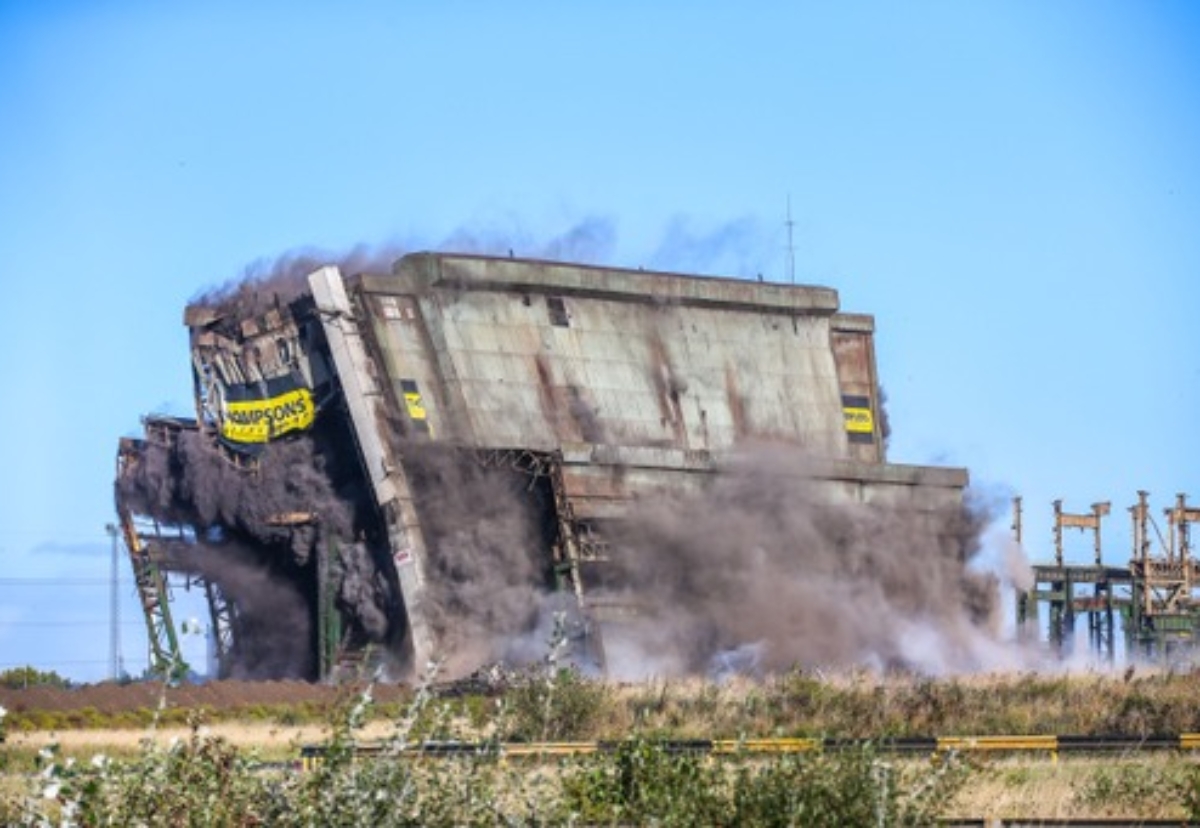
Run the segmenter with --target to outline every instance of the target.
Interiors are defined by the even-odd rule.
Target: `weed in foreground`
[[[562,787],[562,814],[585,824],[730,825],[931,825],[967,778],[967,768],[952,759],[936,765],[899,766],[883,761],[871,748],[829,754],[791,755],[765,760],[744,756],[722,759],[689,752],[671,752],[664,743],[637,739],[620,745],[614,754],[590,758],[565,772]]]
[[[429,693],[432,669],[379,752],[369,758],[357,754],[355,738],[373,710],[369,685],[333,722],[322,760],[307,774],[267,768],[207,732],[199,716],[193,717],[191,736],[163,747],[148,738],[134,759],[116,760],[100,756],[82,766],[49,749],[19,795],[0,804],[0,823],[18,825],[233,825],[346,826],[606,824],[719,825],[834,824],[922,824],[931,820],[959,777],[953,764],[913,769],[886,763],[870,752],[761,759],[670,752],[663,742],[642,738],[622,743],[612,752],[564,760],[555,767],[546,762],[499,761],[493,749],[451,759],[414,759],[415,731],[425,723],[436,730],[450,705]],[[569,713],[594,687],[558,670],[529,681],[525,728],[537,735],[566,733]]]
[[[1189,824],[1200,818],[1200,768],[1193,762],[1180,757],[1171,757],[1163,761],[1140,762],[1128,761],[1096,768],[1079,788],[1075,795],[1076,801],[1084,806],[1125,813],[1144,812],[1148,804],[1181,803]]]
[[[369,686],[332,716],[323,762],[308,774],[268,768],[207,732],[201,717],[193,714],[191,735],[164,747],[147,739],[135,755],[77,763],[51,748],[38,757],[33,771],[9,772],[0,779],[0,825],[300,825],[689,824],[736,825],[809,824],[931,824],[974,770],[958,759],[936,764],[883,757],[869,750],[762,758],[740,755],[722,757],[672,752],[662,739],[680,737],[667,723],[679,715],[689,727],[760,733],[768,726],[776,729],[813,728],[842,724],[871,701],[881,709],[875,723],[899,721],[901,710],[926,727],[969,730],[982,714],[997,722],[1023,720],[1025,705],[1048,707],[1055,721],[1074,722],[1082,733],[1099,726],[1082,712],[1101,707],[1068,704],[1090,686],[1106,704],[1142,695],[1163,703],[1152,711],[1159,725],[1184,721],[1174,710],[1184,691],[1176,679],[1124,683],[1046,682],[1032,677],[999,683],[994,695],[1017,699],[1019,716],[1004,717],[984,685],[964,681],[951,688],[920,682],[878,688],[859,681],[826,684],[807,674],[753,687],[750,701],[727,688],[680,683],[620,692],[550,661],[517,679],[499,702],[481,698],[467,717],[460,700],[440,699],[429,691],[435,666],[394,720],[394,732],[370,759],[356,753],[356,740],[368,718],[380,715]],[[493,741],[474,754],[450,759],[415,759],[409,750],[425,738],[452,738],[469,718],[471,732],[488,732],[491,739],[549,740],[619,738],[629,731],[611,729],[623,720],[640,734],[607,753],[561,760],[498,761]],[[1200,819],[1200,768],[1184,758],[1155,771],[1106,769],[1081,790],[1077,802],[1136,803],[1139,799],[1179,803],[1191,819]],[[1132,700],[1126,710],[1147,710]]]

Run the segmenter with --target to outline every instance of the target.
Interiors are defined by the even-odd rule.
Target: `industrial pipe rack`
[[[1126,658],[1171,661],[1190,658],[1200,640],[1200,564],[1193,555],[1190,525],[1200,522],[1200,509],[1189,505],[1186,494],[1178,494],[1173,505],[1162,510],[1167,532],[1154,520],[1147,491],[1138,491],[1138,500],[1127,509],[1132,521],[1132,551],[1127,566],[1110,566],[1103,563],[1102,522],[1111,512],[1110,502],[1094,502],[1087,513],[1064,512],[1062,499],[1054,501],[1054,562],[1033,565],[1033,588],[1016,592],[1017,634],[1025,640],[1040,639],[1044,629],[1046,642],[1060,654],[1072,651],[1079,617],[1087,624],[1089,650],[1108,660],[1115,659],[1117,634],[1123,635]],[[1068,528],[1092,533],[1093,563],[1069,564],[1064,561],[1064,532]],[[1017,545],[1023,545],[1022,498],[1013,501],[1013,531]]]

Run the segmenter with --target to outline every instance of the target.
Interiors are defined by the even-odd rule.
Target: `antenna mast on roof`
[[[793,236],[793,230],[794,224],[791,213],[790,193],[787,198],[786,224],[787,232],[788,275],[790,283],[795,284],[795,254]]]

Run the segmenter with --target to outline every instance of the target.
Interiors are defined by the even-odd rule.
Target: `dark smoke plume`
[[[199,575],[215,585],[235,608],[233,644],[234,649],[229,658],[229,678],[257,679],[305,678],[314,674],[311,616],[294,576],[287,576],[280,562],[262,558],[261,550],[236,543],[204,543],[179,555],[174,561],[176,566]]]
[[[610,260],[616,243],[616,225],[611,219],[599,216],[587,216],[561,233],[548,239],[540,238],[523,230],[516,217],[509,217],[508,221],[489,224],[478,223],[458,228],[436,248],[441,251],[524,258],[558,260],[600,265]]]
[[[746,217],[726,222],[710,229],[699,229],[691,218],[676,216],[668,225],[659,246],[650,254],[648,265],[655,269],[688,273],[705,273],[750,279],[779,270],[774,263],[779,257],[778,245],[773,242],[758,220]]]
[[[307,275],[324,266],[337,265],[345,275],[365,272],[389,272],[393,262],[409,251],[396,245],[375,247],[360,245],[347,252],[332,253],[314,248],[296,249],[273,259],[262,259],[248,265],[238,277],[223,285],[197,295],[190,304],[214,309],[219,315],[231,315],[240,319],[260,315],[272,307],[288,303],[308,292]]]
[[[331,568],[341,605],[359,635],[380,642],[394,635],[386,619],[396,616],[397,598],[380,572],[379,558],[348,539],[370,536],[373,514],[356,469],[348,474],[341,466],[354,462],[351,454],[317,442],[320,436],[328,440],[328,429],[268,444],[257,458],[253,470],[238,465],[205,434],[184,429],[172,445],[147,441],[138,457],[117,482],[120,501],[134,514],[152,516],[164,523],[191,528],[195,541],[187,549],[174,548],[170,568],[201,575],[218,585],[236,607],[239,620],[232,671],[245,676],[311,676],[311,602],[315,601],[317,552],[336,556]],[[312,520],[288,520],[295,515],[312,515]]]
[[[189,304],[211,308],[221,315],[230,315],[240,318],[260,315],[272,307],[290,302],[307,292],[307,276],[322,266],[335,265],[346,275],[368,272],[389,273],[393,263],[407,253],[425,249],[441,251],[597,263],[608,262],[616,243],[616,225],[610,218],[589,215],[547,241],[521,231],[514,217],[509,226],[490,225],[481,222],[456,229],[440,243],[431,245],[413,241],[375,246],[359,245],[346,252],[334,252],[313,248],[298,248],[274,258],[264,258],[247,265],[239,275],[225,284],[198,294]]]
[[[350,535],[353,519],[351,505],[335,491],[326,469],[327,458],[316,451],[311,438],[306,435],[266,445],[253,472],[235,465],[207,436],[191,430],[181,432],[173,447],[147,442],[135,468],[118,482],[121,498],[135,513],[152,515],[170,523],[198,528],[202,532],[218,526],[265,544],[288,546],[298,565],[306,563],[315,543],[312,533],[272,521],[281,514],[306,512],[317,514],[322,529],[335,535]]]

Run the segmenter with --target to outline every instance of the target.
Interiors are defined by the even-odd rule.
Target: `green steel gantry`
[[[1200,523],[1200,509],[1188,505],[1185,494],[1177,494],[1174,506],[1163,510],[1168,532],[1164,536],[1151,514],[1147,492],[1139,490],[1137,503],[1128,508],[1133,524],[1133,550],[1127,567],[1116,567],[1103,564],[1101,521],[1111,512],[1109,502],[1093,503],[1089,513],[1065,513],[1060,499],[1053,502],[1055,562],[1033,565],[1033,587],[1016,594],[1017,633],[1025,639],[1040,638],[1044,613],[1046,641],[1058,652],[1069,651],[1074,642],[1077,619],[1082,615],[1087,624],[1089,650],[1109,660],[1115,658],[1117,630],[1115,620],[1119,615],[1127,658],[1174,659],[1192,652],[1200,641],[1200,566],[1191,553],[1190,524]],[[1063,555],[1063,530],[1071,528],[1093,533],[1093,562],[1089,564],[1066,564]],[[1017,544],[1022,544],[1022,505],[1019,497],[1014,500],[1013,530]],[[1151,535],[1157,538],[1157,553]]]

